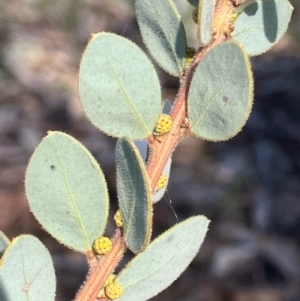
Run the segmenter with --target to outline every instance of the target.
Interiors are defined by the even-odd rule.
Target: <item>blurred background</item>
[[[292,0],[295,9],[289,31],[271,51],[252,60],[255,80],[255,101],[252,114],[243,131],[228,142],[212,143],[191,137],[182,141],[174,154],[171,176],[167,196],[154,207],[154,236],[191,215],[204,214],[211,220],[210,230],[201,250],[186,272],[172,286],[151,300],[202,301],[300,301],[300,295],[300,1]],[[48,130],[60,130],[72,135],[83,143],[96,157],[105,173],[110,192],[112,214],[117,208],[115,185],[114,149],[116,140],[106,136],[93,127],[84,115],[78,98],[77,87],[77,73],[81,55],[92,33],[108,31],[128,37],[144,49],[135,19],[132,0],[0,0],[0,229],[10,238],[25,233],[35,234],[48,247],[53,257],[57,275],[57,301],[72,300],[77,290],[84,280],[87,268],[84,256],[69,250],[56,242],[38,224],[29,210],[24,190],[24,175],[28,161],[35,148]],[[192,8],[186,0],[176,0],[183,17],[190,46],[197,46],[194,24],[191,18]],[[165,74],[161,69],[157,68],[163,90],[163,97],[173,100],[178,88],[178,80]],[[111,219],[106,232],[111,235],[114,226]]]

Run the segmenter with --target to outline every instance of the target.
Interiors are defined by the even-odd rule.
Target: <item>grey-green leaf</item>
[[[216,141],[221,141],[229,139],[240,131],[248,118],[251,110],[253,99],[253,79],[249,59],[246,53],[236,42],[228,41],[217,46],[210,51],[206,55],[197,67],[191,83],[188,98],[188,114],[190,127],[193,134],[207,140]]]
[[[145,251],[134,258],[121,272],[116,278],[116,282],[120,283],[124,290],[123,294],[117,301],[144,301],[154,296],[167,287],[178,278],[180,274],[184,271],[193,259],[199,250],[208,229],[209,220],[203,216],[194,216],[178,224],[167,231],[152,242]]]
[[[41,301],[54,301],[56,288],[55,274],[51,257],[48,251],[38,239],[30,235],[23,235],[14,239],[5,252],[0,262],[0,301]]]
[[[261,54],[268,50],[279,41],[286,31],[291,18],[293,8],[289,1],[285,0],[258,0],[255,2],[250,4],[240,14],[235,22],[235,28],[232,34],[233,39],[243,45],[248,55],[253,56]]]
[[[59,241],[67,246],[80,252],[85,252],[91,249],[94,240],[103,234],[107,222],[109,205],[107,188],[104,176],[97,162],[85,147],[69,135],[59,132],[49,132],[36,149],[30,160],[26,174],[25,184],[26,188],[26,192],[31,210],[37,219],[47,231]]]
[[[157,191],[153,194],[152,199],[153,203],[155,203],[161,200],[163,197],[166,191],[167,187],[167,184],[164,188]],[[163,170],[162,175],[166,175],[169,181],[170,174],[170,171],[171,167],[172,159],[170,156]]]
[[[198,7],[198,36],[199,42],[201,47],[205,46],[211,41],[212,37],[212,24],[214,13],[215,5],[215,1],[217,0],[201,0]]]
[[[9,244],[10,242],[8,238],[6,236],[1,230],[0,233],[0,257],[1,257],[3,253]]]
[[[110,135],[117,137],[127,136],[133,139],[142,139],[148,137],[152,132],[161,111],[161,93],[159,81],[154,68],[150,61],[138,46],[130,41],[117,35],[109,33],[101,33],[93,35],[84,53],[81,61],[79,73],[79,91],[81,102],[85,112],[92,123],[102,131]]]
[[[165,71],[175,76],[179,76],[184,67],[185,57],[187,45],[185,30],[182,21],[181,17],[173,1],[171,0],[136,0],[136,11],[137,19],[144,42],[155,60]]]
[[[132,252],[137,253],[142,252],[149,243],[152,231],[152,205],[151,194],[144,162],[140,155],[138,150],[132,141],[127,138],[122,138],[117,141],[116,152],[117,187],[120,210],[124,226],[125,241],[128,247]]]

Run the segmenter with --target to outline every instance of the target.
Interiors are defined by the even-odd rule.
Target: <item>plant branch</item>
[[[180,86],[179,91],[175,99],[171,116],[173,123],[171,131],[158,139],[152,135],[147,138],[151,149],[150,159],[147,165],[147,169],[149,181],[152,193],[156,191],[156,186],[168,159],[172,154],[180,140],[190,135],[190,129],[188,123],[187,102],[190,85],[197,66],[202,60],[207,52],[219,44],[230,38],[230,34],[233,30],[232,16],[235,10],[234,0],[219,0],[215,8],[213,24],[213,31],[214,37],[210,44],[203,48],[200,48],[194,58],[192,65],[184,71],[180,78]],[[95,301],[99,292],[103,286],[108,276],[112,273],[124,254],[126,247],[124,239],[121,235],[121,231],[117,230],[113,238],[113,248],[111,252],[103,257],[98,261],[96,257],[91,252],[87,252],[86,256],[90,265],[90,271],[86,281],[76,297],[75,301]]]
[[[180,140],[190,135],[190,130],[188,124],[187,101],[190,85],[196,68],[203,58],[205,54],[217,45],[225,41],[230,38],[230,33],[234,30],[232,16],[235,11],[235,6],[232,0],[219,0],[215,8],[213,23],[213,30],[214,38],[205,48],[200,48],[198,52],[195,56],[191,67],[184,73],[180,79],[180,88],[174,102],[174,106],[171,114],[173,126],[170,132],[162,136],[160,141],[153,136],[148,137],[148,140],[151,150],[150,158],[147,167],[149,181],[152,193],[155,193],[157,183],[160,177],[168,159],[172,154]]]
[[[100,258],[100,259],[96,264],[93,259],[93,264],[91,267],[88,275],[86,281],[77,295],[74,301],[95,301],[97,298],[97,296],[104,284],[109,275],[113,273],[114,269],[122,258],[125,251],[126,251],[126,247],[124,239],[121,235],[121,230],[117,229],[112,239],[113,244],[113,248],[110,253]]]

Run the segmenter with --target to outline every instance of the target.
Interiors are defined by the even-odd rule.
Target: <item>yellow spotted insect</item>
[[[160,136],[164,134],[169,132],[171,130],[172,126],[173,123],[170,115],[166,114],[161,114],[158,119],[153,132],[155,136]]]
[[[156,187],[156,191],[163,189],[167,184],[168,177],[166,176],[168,175],[161,175],[161,176],[158,181]]]
[[[118,228],[119,226],[119,228],[123,227],[123,221],[122,219],[120,210],[117,210],[114,216],[114,220]]]
[[[93,251],[98,255],[105,255],[107,254],[112,250],[113,246],[111,239],[107,237],[103,236],[101,236],[94,241],[93,246]]]
[[[106,286],[114,282],[114,281],[116,277],[116,275],[115,274],[111,274],[111,276],[110,274],[105,282],[104,286]]]
[[[109,275],[109,276],[105,282],[104,287],[104,288],[101,289],[97,297],[98,299],[105,298],[107,297],[105,293],[105,288],[108,285],[112,284],[114,281],[116,277],[116,275],[114,274],[113,274]]]
[[[123,292],[123,290],[122,286],[118,283],[117,282],[113,282],[104,287],[104,289],[106,297],[112,300],[119,299]]]

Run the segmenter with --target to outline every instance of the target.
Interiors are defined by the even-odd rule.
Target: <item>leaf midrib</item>
[[[76,203],[75,198],[72,193],[68,184],[68,182],[65,169],[63,164],[59,150],[54,140],[55,139],[51,139],[60,165],[63,172],[62,173],[63,178],[65,186],[67,189],[68,198],[70,201],[73,208],[73,213],[74,211],[73,217],[74,215],[76,219],[80,230],[85,241],[86,246],[86,250],[88,250],[90,247],[88,240],[87,234],[85,230],[85,228],[81,219],[79,210],[78,209]]]

